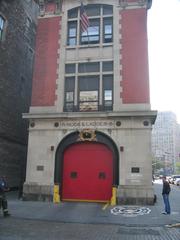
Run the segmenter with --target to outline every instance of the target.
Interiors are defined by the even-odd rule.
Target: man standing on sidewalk
[[[169,200],[169,194],[171,190],[169,183],[166,181],[166,176],[163,176],[162,181],[163,181],[163,185],[162,194],[165,207],[165,212],[161,213],[164,214],[170,214],[171,212]]]
[[[5,179],[5,177],[0,177],[0,209],[2,206],[3,212],[4,217],[7,217],[11,215],[8,212],[8,205],[5,192],[9,190],[7,183]]]

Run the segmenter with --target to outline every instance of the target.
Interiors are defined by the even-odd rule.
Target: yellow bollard
[[[116,187],[113,187],[112,190],[111,205],[112,206],[116,205],[116,199],[117,191]]]
[[[54,185],[54,189],[53,198],[53,202],[55,203],[59,203],[60,201],[59,189],[59,185],[55,184],[57,185]]]

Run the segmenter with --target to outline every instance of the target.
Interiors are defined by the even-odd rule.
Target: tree
[[[180,162],[176,162],[176,173],[179,174],[180,174]]]
[[[155,174],[159,173],[162,168],[163,170],[165,166],[164,162],[156,158],[153,158],[152,163],[152,170],[153,174]]]

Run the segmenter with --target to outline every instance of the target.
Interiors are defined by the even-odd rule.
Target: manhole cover
[[[149,214],[151,211],[150,209],[146,207],[130,206],[117,206],[112,209],[111,208],[111,213],[115,215],[122,215],[128,217],[133,217],[141,215]]]

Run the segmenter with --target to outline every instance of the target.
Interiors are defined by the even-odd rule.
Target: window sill
[[[66,49],[80,49],[91,48],[95,48],[106,47],[113,46],[113,43],[105,43],[101,44],[93,44],[81,45],[67,46],[66,45]]]

